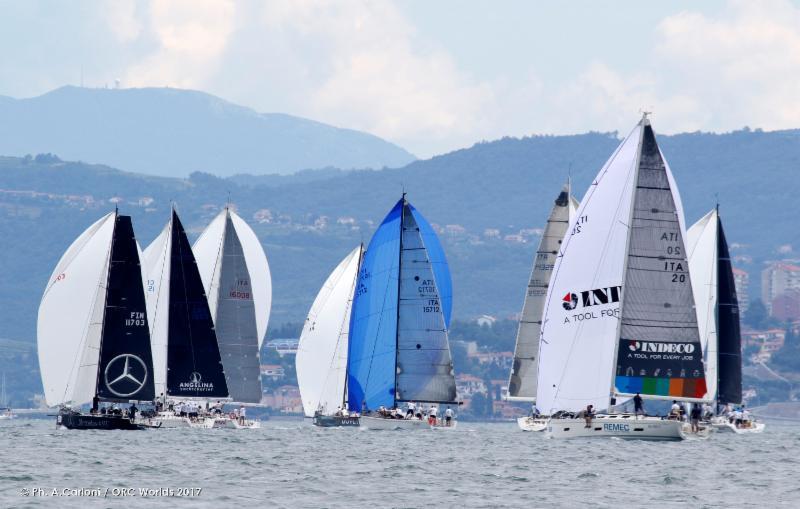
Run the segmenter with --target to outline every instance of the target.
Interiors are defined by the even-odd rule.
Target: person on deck
[[[692,432],[696,433],[699,432],[699,422],[702,414],[702,410],[699,404],[694,404],[691,409],[690,415],[691,421]]]
[[[239,423],[244,426],[246,419],[246,409],[244,405],[241,405],[239,411]]]
[[[635,410],[635,414],[636,416],[640,415],[644,415],[643,404],[643,400],[640,395],[641,394],[637,392],[633,399]]]
[[[448,428],[452,425],[453,411],[449,406],[446,408],[445,415],[445,424]]]
[[[131,403],[131,405],[129,408],[129,417],[132,422],[135,421],[136,415],[138,409],[135,405],[135,403]]]
[[[584,417],[586,424],[585,423],[585,428],[591,428],[592,426],[592,422],[594,414],[594,409],[593,405],[588,405],[585,411],[584,412]]]
[[[413,416],[415,412],[416,406],[413,401],[411,401],[407,402],[406,418],[409,418],[409,416]]]
[[[435,426],[437,423],[437,413],[438,409],[434,404],[429,410],[429,414],[428,421],[431,426]]]
[[[676,420],[680,420],[681,413],[681,409],[680,406],[676,400],[673,400],[673,403],[671,407],[670,414],[670,418]]]

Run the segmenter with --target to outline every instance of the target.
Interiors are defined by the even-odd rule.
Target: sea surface
[[[762,435],[716,434],[707,440],[661,443],[615,440],[552,440],[539,433],[522,433],[514,424],[460,423],[455,431],[374,431],[358,429],[318,429],[299,419],[265,421],[261,430],[164,429],[141,431],[57,431],[53,420],[0,421],[0,507],[182,507],[227,508],[231,507],[344,508],[379,507],[481,508],[486,507],[536,508],[617,507],[679,508],[800,507],[800,427],[770,422]],[[139,489],[164,490],[144,498]]]

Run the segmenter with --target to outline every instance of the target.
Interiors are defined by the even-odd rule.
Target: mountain
[[[277,113],[259,113],[202,92],[167,88],[117,89],[97,89],[66,86],[27,100],[0,96],[0,155],[21,155],[53,152],[66,159],[102,163],[146,174],[183,177],[194,171],[203,171],[225,176],[237,173],[268,174],[329,167],[350,168],[400,167],[414,160],[414,156],[401,148],[367,133],[334,127],[310,120]]]
[[[171,201],[175,201],[190,236],[194,239],[229,199],[255,230],[267,252],[273,274],[274,296],[271,326],[303,320],[318,289],[330,271],[358,242],[368,242],[374,229],[405,189],[411,202],[439,229],[454,278],[454,317],[465,320],[485,313],[505,317],[519,312],[540,229],[561,186],[571,172],[575,194],[581,198],[596,173],[620,142],[615,134],[592,133],[572,136],[541,136],[519,139],[505,138],[390,170],[337,171],[332,169],[289,176],[242,176],[223,178],[198,172],[185,179],[145,176],[98,165],[62,161],[48,154],[30,158],[0,158],[0,275],[0,320],[3,337],[33,341],[40,295],[55,264],[68,245],[83,229],[116,205],[133,219],[138,241],[145,247],[167,222]],[[750,272],[750,294],[757,295],[762,261],[788,255],[786,245],[800,246],[796,199],[800,192],[800,131],[765,132],[745,130],[724,134],[693,133],[658,137],[680,188],[688,225],[719,203],[736,266]]]

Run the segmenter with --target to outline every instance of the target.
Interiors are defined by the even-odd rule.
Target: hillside
[[[66,162],[44,156],[34,159],[0,158],[0,237],[5,248],[0,255],[0,272],[4,275],[0,295],[0,336],[31,341],[35,338],[36,309],[44,284],[61,253],[83,229],[117,203],[122,212],[132,214],[138,240],[146,246],[166,222],[171,201],[175,201],[191,236],[196,236],[229,198],[256,231],[266,248],[274,279],[273,325],[302,320],[327,274],[358,241],[368,241],[374,228],[405,188],[412,203],[443,230],[441,234],[454,276],[454,317],[464,319],[485,313],[508,317],[519,310],[538,237],[535,229],[540,227],[570,167],[576,193],[579,197],[618,142],[613,135],[594,133],[574,136],[549,136],[499,140],[390,170],[304,172],[296,176],[238,177],[225,179],[197,172],[188,179],[153,177],[119,171],[108,167]],[[713,207],[717,194],[737,266],[751,273],[751,295],[757,292],[761,261],[777,256],[777,249],[784,245],[800,246],[794,201],[800,190],[800,131],[752,132],[746,130],[727,134],[694,133],[660,137],[661,146],[678,180],[689,224]]]
[[[268,174],[329,167],[348,168],[398,167],[413,161],[415,157],[399,147],[370,134],[331,126],[305,119],[277,113],[259,113],[202,92],[165,88],[121,89],[95,89],[66,86],[31,99],[15,99],[0,96],[0,155],[19,155],[55,152],[65,159],[102,163],[146,174],[186,177],[193,171],[204,171],[223,176],[239,173]]]

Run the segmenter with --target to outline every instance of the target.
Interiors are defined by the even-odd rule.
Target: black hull
[[[129,418],[120,416],[98,415],[71,413],[62,413],[57,416],[57,424],[68,429],[89,430],[87,429],[106,430],[138,430],[143,429],[146,427],[134,423]]]
[[[322,427],[359,427],[360,423],[359,417],[328,416],[322,415],[315,415],[312,422],[315,426]]]

